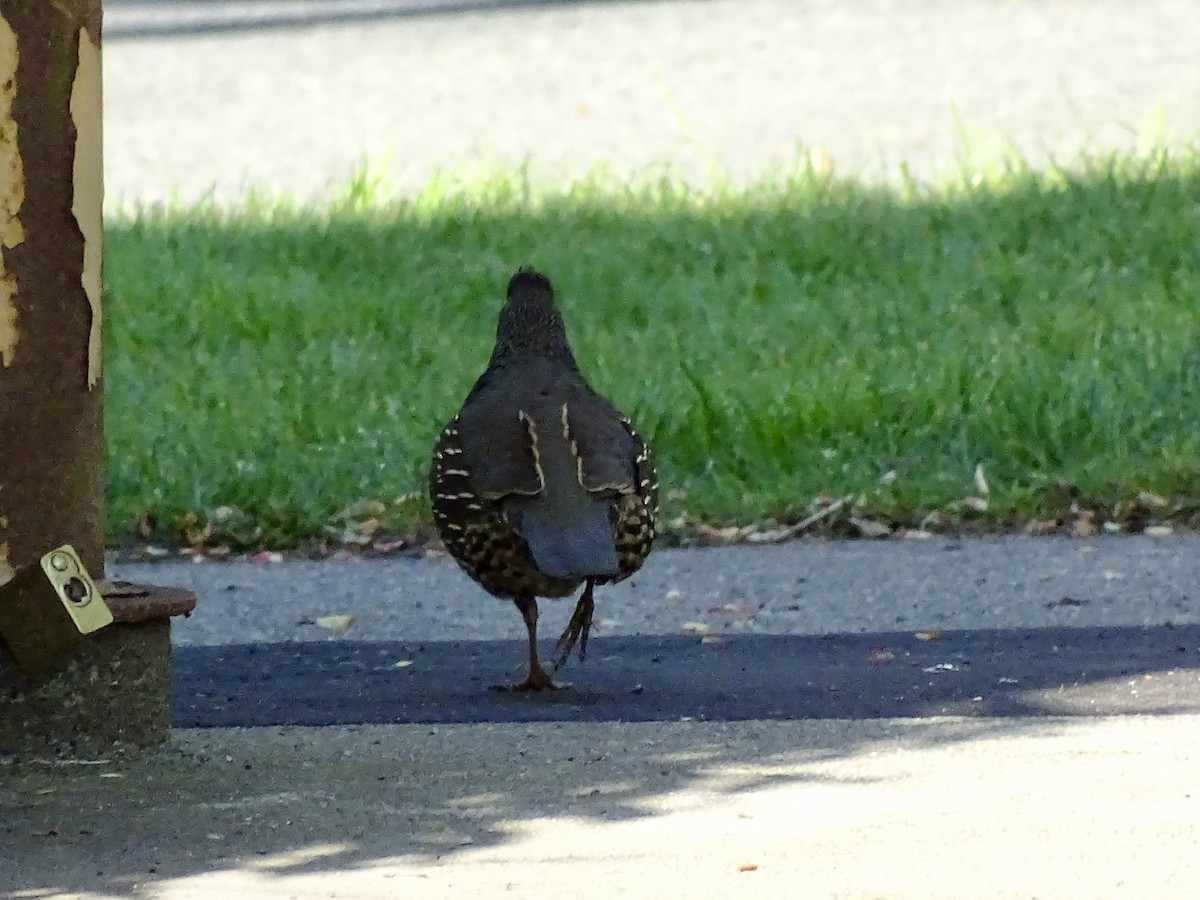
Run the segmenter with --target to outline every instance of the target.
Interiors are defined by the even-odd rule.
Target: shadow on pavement
[[[366,883],[374,896],[408,895],[406,886],[381,879],[432,879],[451,859],[505,861],[546,866],[574,859],[637,859],[646,852],[637,821],[654,822],[654,833],[688,841],[689,810],[710,810],[746,838],[783,828],[738,813],[767,803],[790,823],[792,810],[813,802],[888,810],[915,776],[922,785],[907,815],[928,815],[947,765],[957,772],[948,784],[989,783],[1003,794],[1053,761],[1062,778],[1087,761],[1145,758],[1147,718],[1109,718],[1102,727],[1083,716],[1196,712],[1200,707],[1200,626],[949,632],[927,641],[905,632],[820,637],[740,636],[716,644],[679,636],[598,639],[586,667],[571,669],[579,687],[547,696],[512,696],[487,692],[485,682],[512,676],[503,665],[520,663],[520,641],[369,645],[343,641],[177,649],[175,711],[177,725],[259,725],[255,728],[202,728],[177,732],[170,747],[150,755],[70,765],[43,760],[0,765],[0,894],[154,897],[169,893],[324,890],[328,896],[353,896]],[[1186,748],[1152,735],[1146,739],[1168,766],[1186,765]],[[290,724],[363,723],[339,728],[310,728]],[[886,717],[971,716],[918,721]]]
[[[541,697],[489,691],[486,685],[519,679],[523,646],[511,641],[388,643],[340,641],[177,648],[174,714],[177,727],[423,723],[718,721],[978,716],[1103,715],[1200,712],[1200,626],[1175,626],[956,631],[923,640],[910,632],[817,636],[753,635],[715,637],[661,636],[618,637],[594,639],[586,665],[572,664],[562,673],[573,688]]]

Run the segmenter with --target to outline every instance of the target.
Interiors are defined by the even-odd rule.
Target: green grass
[[[370,516],[396,534],[427,528],[424,476],[430,444],[486,362],[505,280],[518,265],[532,262],[554,279],[579,361],[594,384],[631,415],[656,449],[665,496],[664,516],[679,535],[696,525],[795,521],[814,510],[814,497],[855,494],[858,513],[895,525],[1002,528],[1066,513],[1071,502],[1109,516],[1145,521],[1144,491],[1171,501],[1151,515],[1191,521],[1200,486],[1200,151],[1161,151],[1037,173],[1018,163],[931,187],[875,187],[805,169],[746,188],[689,189],[671,179],[624,184],[603,175],[556,189],[532,189],[518,173],[437,180],[416,198],[398,200],[364,178],[321,207],[252,198],[232,213],[207,206],[124,214],[107,223],[107,344],[108,534],[118,543],[148,514],[162,535],[247,547],[288,547],[337,534]],[[963,506],[980,463],[991,487],[986,511]]]

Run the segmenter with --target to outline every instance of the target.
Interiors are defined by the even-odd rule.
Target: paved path
[[[156,900],[476,898],[725,898],[887,900],[1184,898],[1194,896],[1200,876],[1199,716],[1076,720],[813,720],[802,722],[390,726],[192,731],[178,735],[174,751],[140,765],[24,766],[13,776],[0,767],[0,895],[33,898],[152,898]]]
[[[113,565],[112,575],[193,586],[201,595],[197,614],[176,627],[175,717],[181,726],[171,746],[145,759],[0,763],[0,896],[107,898],[344,897],[634,896],[781,897],[893,898],[1186,896],[1198,879],[1200,695],[1200,537],[1181,537],[841,543],[657,552],[634,584],[601,592],[599,633],[586,666],[572,666],[573,689],[546,697],[497,696],[483,686],[517,671],[522,653],[511,606],[484,596],[446,558],[343,563]],[[339,635],[312,623],[326,615],[353,616],[356,623]],[[545,618],[552,634],[567,611],[560,603]]]
[[[253,0],[249,2],[108,0],[106,23],[106,177],[110,204],[169,197],[237,199],[247,185],[311,196],[347,179],[365,159],[405,190],[421,185],[437,168],[464,161],[514,166],[529,158],[535,176],[574,177],[601,161],[623,176],[670,165],[697,181],[713,166],[743,178],[795,160],[797,144],[822,148],[842,172],[886,173],[903,161],[920,174],[956,166],[965,133],[974,152],[992,157],[1010,141],[1040,165],[1051,155],[1072,158],[1084,144],[1097,149],[1131,146],[1161,130],[1172,139],[1194,138],[1200,130],[1200,34],[1191,0],[914,0],[900,4],[890,0],[673,0],[669,2],[526,4],[419,2],[415,0]]]
[[[485,595],[446,558],[271,565],[194,563],[115,566],[115,577],[190,587],[203,599],[192,619],[177,625],[176,723],[183,726],[432,722],[719,720],[1162,713],[1200,710],[1200,537],[1071,540],[1012,537],[965,541],[814,543],[657,552],[636,578],[600,591],[589,662],[566,670],[574,689],[541,702],[490,693],[486,685],[518,678],[523,660],[523,627],[512,605]],[[543,600],[542,632],[547,651],[570,611],[570,604]],[[332,615],[354,623],[335,634],[316,623]]]

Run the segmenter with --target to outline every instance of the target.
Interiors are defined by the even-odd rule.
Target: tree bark
[[[59,544],[72,543],[95,578],[103,577],[102,493],[103,489],[102,384],[100,376],[100,285],[102,177],[100,52],[101,0],[0,0],[0,582]]]

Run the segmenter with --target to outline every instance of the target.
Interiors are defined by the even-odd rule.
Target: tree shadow
[[[382,867],[423,878],[414,867],[489,848],[518,847],[544,831],[620,835],[623,825],[671,816],[705,796],[733,815],[756,798],[812,785],[835,791],[871,788],[896,775],[863,763],[881,751],[939,752],[958,745],[1070,734],[1073,721],[1097,713],[1153,715],[1197,711],[1196,679],[1200,669],[1200,626],[952,632],[928,642],[903,634],[731,638],[721,645],[673,637],[601,638],[577,689],[548,696],[513,697],[488,693],[479,680],[505,675],[501,662],[519,652],[519,642],[394,644],[308,643],[178,649],[175,714],[178,725],[255,724],[255,728],[202,728],[177,732],[170,749],[89,766],[27,761],[0,769],[6,863],[0,890],[41,892],[80,891],[116,897],[146,897],[171,880],[224,871],[268,881],[306,873],[372,874]],[[345,724],[344,728],[296,727],[291,722]],[[896,717],[948,716],[929,722]]]
[[[1187,713],[1200,707],[1200,700],[1187,684],[1200,664],[1200,625],[1149,627],[1052,628],[951,631],[926,641],[910,632],[820,635],[638,636],[595,638],[588,663],[564,673],[577,681],[571,689],[536,697],[489,690],[487,686],[520,678],[520,645],[509,641],[317,642],[178,647],[176,651],[175,726],[184,728],[291,725],[717,721],[900,718],[934,716],[992,717]]]

